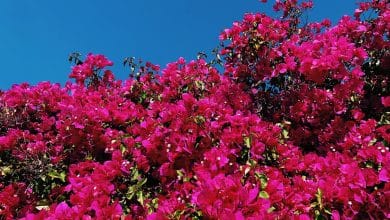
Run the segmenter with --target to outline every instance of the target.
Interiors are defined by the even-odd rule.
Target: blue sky
[[[265,5],[256,0],[170,0],[166,1],[154,0],[131,1],[125,0],[68,0],[64,1],[56,0],[0,0],[0,89],[8,89],[12,84],[26,82],[33,84],[42,81],[65,83],[72,66],[67,59],[68,55],[72,52],[78,51],[85,55],[90,52],[104,54],[116,64],[112,69],[118,78],[125,79],[129,71],[122,66],[122,61],[125,57],[134,56],[159,64],[163,67],[168,63],[174,61],[181,56],[187,59],[194,59],[199,51],[210,52],[218,43],[218,34],[225,28],[229,27],[233,21],[240,20],[245,12],[263,11],[269,14],[273,13],[269,4]],[[313,11],[309,13],[309,21],[317,21],[327,17],[334,22],[344,14],[352,14],[355,7],[355,0],[317,0]]]

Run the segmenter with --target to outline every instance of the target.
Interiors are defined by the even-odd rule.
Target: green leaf
[[[277,160],[278,158],[278,154],[277,153],[273,151],[271,154],[273,160]]]
[[[264,174],[263,174],[256,172],[255,174],[256,178],[260,180],[261,185],[261,189],[263,190],[267,187],[268,181],[268,179],[266,175]]]
[[[203,91],[205,88],[205,83],[203,81],[197,80],[195,82],[196,87]]]
[[[45,182],[46,182],[46,176],[44,175],[40,175],[40,179]]]
[[[127,151],[127,147],[123,144],[120,145],[120,150],[122,154],[122,155]]]
[[[253,168],[257,165],[257,161],[253,159],[249,159],[246,164],[250,166],[252,168]]]
[[[12,173],[12,171],[11,166],[4,166],[0,168],[1,174],[3,176],[5,176],[11,173]]]
[[[88,153],[85,158],[85,160],[93,160],[93,156],[89,153]]]
[[[148,203],[146,204],[148,208],[148,214],[150,214],[154,212],[155,212],[155,211],[158,207],[158,198],[153,198],[150,203]]]
[[[66,179],[66,175],[65,171],[62,171],[60,174],[60,179],[62,182],[66,182],[65,177]]]
[[[249,137],[244,137],[244,141],[245,145],[247,148],[251,148],[251,138]]]
[[[265,191],[260,191],[259,193],[259,197],[265,199],[269,199],[269,194]]]
[[[141,179],[143,180],[141,181],[137,184],[138,187],[142,187],[147,181],[147,178],[143,178],[145,179]]]
[[[129,185],[128,190],[126,194],[126,198],[129,200],[131,200],[134,196],[136,191],[136,187],[134,186],[130,186]]]
[[[288,134],[289,134],[288,130],[284,129],[282,131],[282,135],[284,139],[288,139],[289,138]]]
[[[330,215],[332,215],[332,212],[330,210],[326,209],[324,209],[324,212]]]
[[[142,191],[141,190],[136,193],[137,197],[137,200],[143,207],[144,203],[144,196]]]
[[[185,183],[186,176],[185,178],[184,174],[182,170],[176,170],[178,180],[183,180]]]
[[[267,211],[267,213],[272,213],[276,208],[272,206],[273,207],[270,207]]]
[[[131,172],[132,178],[131,176],[131,181],[137,181],[139,177],[139,173],[137,168],[133,167],[132,170],[132,174]]]
[[[317,202],[316,202],[314,202],[310,204],[310,208],[314,208],[319,205],[318,204]]]
[[[322,191],[318,188],[317,191],[316,196],[317,202],[320,207],[321,211],[323,208],[322,198],[323,194]]]
[[[51,170],[48,174],[48,176],[52,178],[53,179],[58,179],[63,182],[66,182],[65,177],[66,179],[66,175],[65,171],[60,172],[62,173],[57,173],[59,172],[55,170]]]
[[[176,211],[175,211],[171,217],[173,219],[180,219],[180,218],[184,213],[186,211],[182,210],[178,210]]]
[[[199,124],[203,124],[206,120],[204,116],[199,115],[194,118],[195,123],[199,125]]]

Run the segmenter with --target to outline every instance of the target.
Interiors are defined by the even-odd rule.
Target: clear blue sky
[[[233,21],[240,20],[245,12],[263,11],[269,14],[273,13],[270,7],[260,3],[256,0],[170,0],[166,1],[156,0],[141,0],[137,1],[125,0],[34,0],[0,0],[0,89],[8,89],[12,84],[26,82],[33,84],[42,81],[47,81],[64,83],[71,69],[71,65],[67,60],[68,54],[75,51],[79,51],[84,55],[89,52],[105,54],[115,65],[112,69],[117,77],[123,79],[128,75],[128,70],[122,66],[123,57],[134,56],[164,66],[182,56],[188,60],[196,57],[197,52],[202,51],[208,52],[218,44],[218,34],[225,28],[229,27]],[[316,0],[315,8],[309,15],[310,21],[317,21],[328,16],[335,23],[343,14],[352,14],[355,7],[355,0]]]

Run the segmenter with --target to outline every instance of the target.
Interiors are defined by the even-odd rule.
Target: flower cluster
[[[181,58],[162,69],[150,63],[140,67],[139,72],[123,81],[116,79],[108,67],[114,64],[102,55],[89,54],[85,61],[76,63],[69,76],[75,83],[69,82],[64,86],[42,82],[35,86],[20,84],[0,93],[0,219],[11,219],[209,219],[390,219],[390,148],[389,34],[390,14],[388,2],[380,0],[361,3],[354,17],[345,16],[332,28],[328,20],[302,26],[299,20],[302,11],[312,8],[312,1],[276,1],[274,9],[282,13],[281,19],[275,19],[263,14],[246,14],[242,22],[235,22],[231,28],[224,30],[220,36],[225,45],[218,54],[223,60],[223,73],[202,58],[187,62]],[[364,18],[368,10],[376,14],[371,18]]]

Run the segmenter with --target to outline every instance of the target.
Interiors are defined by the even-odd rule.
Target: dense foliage
[[[64,87],[46,82],[33,86],[26,84],[16,85],[0,94],[0,219],[51,219],[207,219],[390,219],[390,88],[389,84],[390,62],[389,34],[390,22],[389,4],[384,0],[360,3],[353,17],[345,16],[333,27],[328,19],[318,23],[301,24],[300,18],[303,12],[312,7],[312,1],[278,0],[273,7],[283,15],[278,20],[261,13],[246,14],[241,22],[236,22],[220,35],[222,45],[215,61],[207,61],[201,58],[188,62],[182,59],[168,65],[162,70],[151,62],[139,67],[131,60],[127,60],[135,74],[125,81],[116,80],[108,67],[114,64],[102,55],[89,54],[84,61],[77,59],[70,75],[74,82],[68,82]],[[223,64],[222,68],[214,67],[218,63]]]

